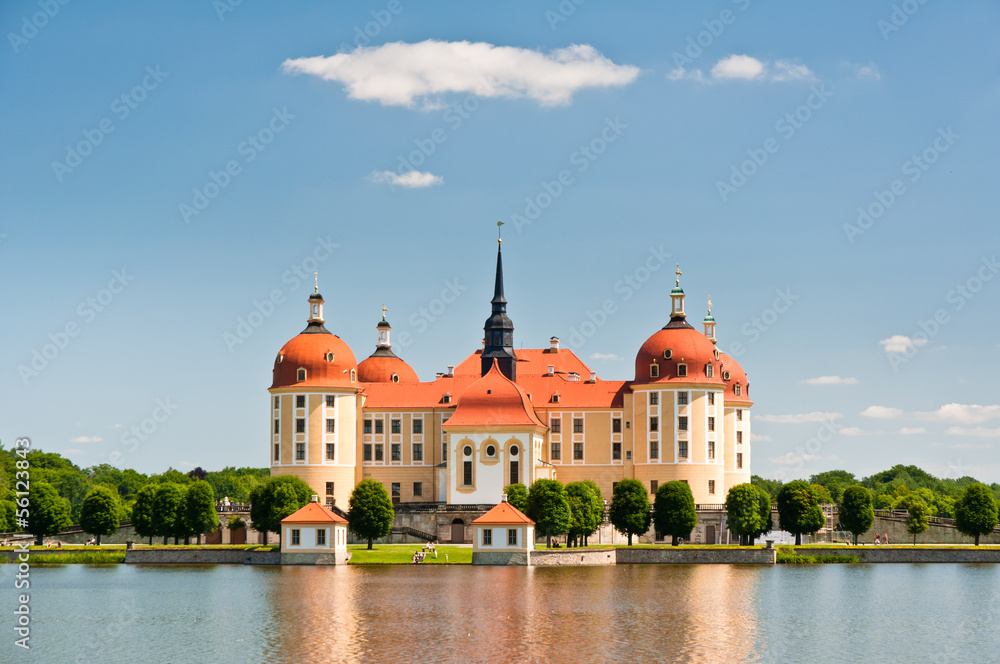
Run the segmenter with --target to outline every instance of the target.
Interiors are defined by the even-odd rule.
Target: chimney
[[[590,377],[589,382],[593,383],[596,382],[596,371],[591,370],[593,371],[590,372]]]
[[[554,336],[550,338],[550,352],[557,352],[559,349],[559,338]]]
[[[502,493],[501,496],[501,501],[502,503],[506,503],[507,501],[507,495],[506,493]]]
[[[311,498],[311,502],[316,503],[320,502],[319,501],[319,499],[318,495],[314,494],[313,494]]]
[[[554,365],[548,365],[548,375],[552,376],[553,374],[554,376]]]
[[[454,374],[454,365],[448,365],[447,370],[447,376],[453,376]]]

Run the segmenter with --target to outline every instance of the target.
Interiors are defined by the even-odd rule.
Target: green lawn
[[[101,550],[91,547],[88,551],[78,550],[46,555],[29,555],[29,564],[36,566],[41,566],[67,564],[118,564],[124,562],[126,552],[123,548],[108,550]],[[0,558],[0,564],[18,562],[10,560],[5,556]]]
[[[422,545],[414,544],[375,544],[372,550],[367,550],[367,545],[363,544],[348,545],[348,550],[353,554],[349,564],[355,565],[378,564],[410,564],[415,551],[421,550]],[[437,545],[438,557],[434,558],[429,552],[421,564],[425,565],[430,564],[471,564],[473,548],[453,545]]]

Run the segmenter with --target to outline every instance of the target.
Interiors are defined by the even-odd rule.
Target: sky
[[[1000,481],[1000,393],[992,376],[1000,370],[997,169],[1000,105],[1000,7],[991,2],[636,2],[374,3],[190,1],[153,3],[7,0],[0,8],[0,302],[1,312],[0,442],[28,436],[36,448],[62,453],[83,467],[108,462],[146,472],[267,465],[268,389],[275,354],[304,327],[316,270],[328,325],[362,359],[372,352],[384,302],[396,350],[427,381],[478,348],[489,311],[498,220],[504,222],[505,289],[517,347],[544,347],[556,335],[605,379],[632,379],[637,348],[669,319],[669,293],[679,263],[689,321],[700,322],[711,295],[719,346],[740,361],[753,386],[753,473],[786,480],[840,467],[863,477],[902,462],[942,476]]]

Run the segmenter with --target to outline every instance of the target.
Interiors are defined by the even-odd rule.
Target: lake
[[[792,566],[640,565],[582,568],[510,568],[461,566],[301,567],[199,566],[68,566],[31,569],[31,651],[13,647],[13,629],[4,629],[1,662],[304,662],[702,662],[988,662],[1000,659],[1000,565],[863,565]],[[8,617],[16,601],[11,565],[4,565],[5,612]]]

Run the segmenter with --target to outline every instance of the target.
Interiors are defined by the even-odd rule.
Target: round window
[[[518,454],[518,447],[514,446],[515,447],[511,447],[510,452],[511,456],[517,456]]]
[[[486,448],[486,450],[487,456],[491,457],[495,456],[496,451],[495,446],[491,445]]]
[[[464,447],[463,452],[464,456],[471,456],[472,454],[472,447],[468,445]]]

